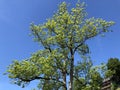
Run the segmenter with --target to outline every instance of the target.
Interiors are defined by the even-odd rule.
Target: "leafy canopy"
[[[99,18],[95,19],[96,18],[91,18],[87,19],[87,14],[85,10],[85,4],[83,3],[78,2],[74,8],[70,9],[68,7],[65,1],[59,5],[59,8],[55,14],[44,23],[42,24],[36,25],[32,23],[31,26],[31,33],[34,37],[35,41],[39,42],[40,44],[43,48],[40,50],[31,55],[29,59],[21,61],[16,60],[9,66],[7,71],[8,73],[9,78],[10,78],[15,81],[16,84],[21,85],[37,79],[39,79],[41,84],[40,86],[43,88],[47,85],[48,88],[51,88],[51,90],[58,88],[63,88],[67,90],[67,84],[68,86],[66,79],[68,77],[70,77],[70,88],[73,88],[73,82],[75,78],[75,68],[77,67],[77,63],[75,66],[75,59],[74,57],[77,53],[81,55],[85,55],[89,53],[89,48],[87,44],[86,45],[86,41],[91,39],[92,38],[109,31],[109,27],[113,25],[115,23],[111,21],[109,22]],[[80,75],[78,75],[76,80],[80,78]],[[77,73],[81,72],[81,70],[77,70],[80,71],[78,72]],[[49,90],[47,89],[46,89],[44,90]]]

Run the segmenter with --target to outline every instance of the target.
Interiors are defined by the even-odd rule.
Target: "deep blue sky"
[[[34,82],[24,89],[21,88],[16,85],[10,84],[10,80],[5,76],[2,74],[5,72],[6,68],[12,61],[16,59],[21,60],[29,57],[31,53],[35,52],[36,50],[40,49],[40,46],[38,46],[38,43],[33,42],[32,37],[29,36],[30,30],[29,31],[29,26],[31,22],[35,22],[37,24],[45,22],[47,18],[50,18],[57,9],[57,6],[60,2],[65,1],[72,4],[73,5],[78,0],[0,0],[0,60],[0,90],[31,90],[31,88],[34,88],[37,83],[38,82]],[[90,40],[89,43],[90,46],[92,59],[93,59],[95,64],[99,64],[102,62],[107,62],[108,58],[113,57],[115,57],[120,58],[120,31],[120,4],[120,0],[81,0],[84,1],[87,5],[86,9],[88,13],[88,17],[102,18],[109,21],[111,20],[115,22],[116,24],[111,28],[115,32],[109,33],[108,32],[104,38],[98,37]]]

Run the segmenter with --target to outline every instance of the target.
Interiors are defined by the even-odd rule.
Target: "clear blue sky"
[[[35,52],[36,50],[40,49],[40,46],[38,46],[38,43],[33,42],[32,38],[29,36],[30,30],[29,31],[29,26],[31,22],[35,22],[37,24],[44,22],[45,22],[46,18],[50,18],[57,9],[57,6],[60,2],[65,1],[73,4],[78,1],[76,0],[0,0],[0,60],[0,90],[30,90],[36,86],[37,82],[37,81],[31,84],[24,89],[21,88],[16,85],[10,84],[10,80],[4,75],[2,74],[5,72],[6,68],[12,61],[16,59],[21,60],[29,57],[31,53]],[[95,62],[93,63],[98,64],[102,63],[100,62],[105,62],[111,57],[115,57],[120,58],[120,29],[120,0],[81,0],[84,1],[87,5],[86,9],[88,13],[88,17],[102,18],[109,21],[111,20],[117,23],[111,28],[114,32],[106,34],[106,37],[102,38],[99,37],[92,39],[89,42],[91,53],[92,58]]]

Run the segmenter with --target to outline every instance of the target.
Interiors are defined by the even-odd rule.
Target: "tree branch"
[[[54,78],[51,78],[47,77],[49,78],[41,77],[35,77],[30,79],[18,78],[21,80],[25,82],[28,82],[39,79],[47,80],[51,80],[56,81],[62,84],[63,84],[63,82],[58,80]]]
[[[87,34],[84,39],[80,44],[75,47],[74,52],[75,53],[78,48],[82,45],[83,45],[86,40],[94,37],[104,32],[102,31],[101,31],[95,35],[89,37]]]
[[[76,77],[78,76],[73,75],[74,78],[81,84],[83,85],[81,86],[86,86],[87,83],[83,83]]]

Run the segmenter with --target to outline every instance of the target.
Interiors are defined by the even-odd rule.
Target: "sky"
[[[38,43],[34,42],[32,38],[29,34],[30,34],[30,23],[33,22],[36,24],[45,23],[46,19],[52,17],[53,13],[57,10],[57,6],[61,3],[60,2],[66,1],[67,3],[71,3],[71,7],[72,6],[76,4],[77,0],[0,0],[0,60],[0,90],[30,90],[36,86],[38,82],[39,81],[36,81],[32,83],[25,88],[24,89],[16,85],[10,83],[10,79],[7,76],[2,74],[7,70],[7,66],[11,64],[13,60],[22,60],[30,57],[31,54],[41,48]],[[120,59],[120,32],[120,5],[120,0],[80,0],[83,1],[87,4],[86,10],[88,14],[88,17],[102,18],[108,21],[114,21],[116,24],[110,28],[114,31],[112,32],[106,33],[104,37],[99,36],[88,41],[91,53],[91,57],[95,64],[99,65],[99,64],[103,62],[106,63],[108,59],[112,57],[113,58],[115,57]]]

